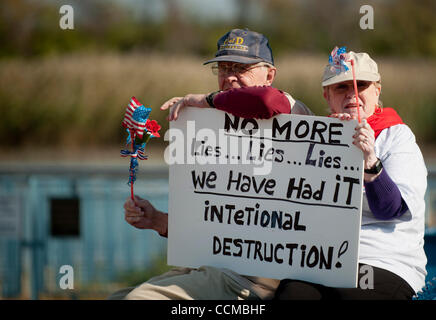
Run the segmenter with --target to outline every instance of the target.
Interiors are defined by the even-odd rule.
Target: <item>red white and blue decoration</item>
[[[339,48],[336,46],[332,51],[329,57],[330,71],[335,71],[337,75],[343,72],[347,72],[349,69],[345,62],[350,62],[352,68],[353,84],[355,95],[356,103],[356,107],[358,115],[358,121],[360,124],[361,120],[360,111],[358,97],[358,91],[356,78],[355,73],[355,64],[354,66],[355,61],[352,59],[350,59],[350,55],[346,52],[346,47],[344,46]]]
[[[127,149],[123,149],[120,153],[122,157],[126,157],[130,156],[130,160],[129,179],[128,184],[131,188],[131,197],[133,201],[133,185],[136,179],[136,175],[138,168],[138,160],[147,160],[148,156],[144,154],[145,147],[150,138],[155,137],[160,137],[158,132],[162,127],[154,120],[149,120],[148,118],[152,109],[144,106],[134,97],[132,97],[126,109],[122,126],[127,129],[128,135],[126,143]],[[131,147],[130,150],[127,148]]]
[[[331,70],[336,72],[336,74],[339,74],[343,72],[347,72],[349,69],[345,62],[349,60],[348,55],[346,51],[346,46],[345,48],[344,46],[339,48],[335,47],[332,51],[329,57],[329,63],[331,67]]]

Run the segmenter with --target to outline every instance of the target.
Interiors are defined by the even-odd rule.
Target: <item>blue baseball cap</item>
[[[266,62],[272,65],[274,65],[273,55],[267,39],[264,35],[247,29],[233,29],[228,32],[218,40],[217,45],[218,50],[215,55],[215,58],[204,62],[205,65],[213,62],[233,62],[245,64],[249,64],[261,62]]]

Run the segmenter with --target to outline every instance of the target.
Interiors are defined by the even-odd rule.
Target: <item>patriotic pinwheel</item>
[[[357,112],[358,114],[358,121],[360,124],[361,120],[360,111],[358,97],[358,91],[356,78],[355,73],[355,61],[349,57],[349,55],[346,51],[346,47],[342,47],[338,48],[337,45],[332,51],[329,57],[329,62],[331,71],[335,71],[337,75],[343,72],[347,72],[349,69],[345,62],[350,62],[352,68],[353,84],[355,95]]]
[[[138,167],[138,160],[147,160],[148,156],[144,154],[145,147],[150,138],[155,137],[160,137],[158,132],[161,127],[155,120],[149,120],[148,118],[152,108],[146,108],[134,97],[132,97],[126,109],[124,119],[122,123],[122,126],[127,129],[128,135],[126,143],[128,149],[130,145],[132,150],[125,149],[120,152],[121,156],[124,157],[131,156],[130,164],[128,185],[131,187],[131,198],[134,199],[133,185],[136,179],[136,174]]]
[[[329,63],[331,66],[331,70],[336,72],[336,74],[340,74],[342,72],[347,72],[349,69],[345,62],[348,61],[348,56],[346,52],[346,47],[335,47],[332,51],[329,57]]]

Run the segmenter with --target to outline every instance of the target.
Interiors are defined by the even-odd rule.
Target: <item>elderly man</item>
[[[212,70],[218,77],[219,91],[206,94],[189,94],[184,97],[174,97],[162,105],[161,110],[171,109],[168,120],[177,120],[180,109],[187,106],[203,108],[213,107],[241,117],[266,119],[281,113],[288,113],[308,115],[314,114],[301,102],[293,99],[289,94],[272,87],[277,70],[274,66],[274,60],[267,38],[263,35],[249,30],[233,29],[220,38],[217,44],[218,50],[214,59],[208,60],[204,64],[213,63]]]
[[[219,90],[211,93],[203,94],[189,94],[183,97],[175,97],[162,104],[161,110],[171,109],[167,120],[176,120],[183,107],[215,108],[245,118],[267,119],[281,113],[288,113],[309,115],[313,114],[303,103],[294,99],[288,94],[271,86],[273,82],[277,71],[275,67],[272,52],[267,39],[264,35],[249,30],[233,29],[220,38],[217,44],[218,50],[215,57],[203,64],[213,63],[212,70],[218,77]],[[132,299],[271,299],[279,283],[279,280],[244,276],[227,269],[203,266],[197,269],[187,268],[176,268],[167,273],[149,280],[130,291],[125,298]],[[124,205],[126,221],[137,228],[155,230],[162,236],[167,237],[167,214],[156,209],[146,200],[136,196],[134,201],[128,199]],[[121,294],[116,294],[111,298],[121,298]]]

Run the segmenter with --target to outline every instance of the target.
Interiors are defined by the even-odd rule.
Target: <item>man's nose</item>
[[[229,82],[237,81],[238,79],[238,78],[235,73],[231,72],[227,72],[225,76],[224,74],[224,79]]]

